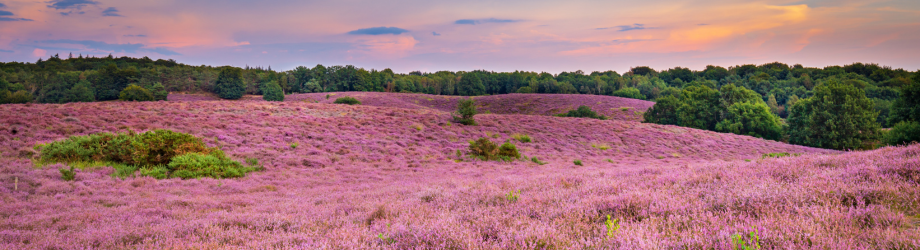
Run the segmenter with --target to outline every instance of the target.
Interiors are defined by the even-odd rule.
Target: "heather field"
[[[504,95],[482,96],[473,97],[482,113],[505,114],[552,115],[563,113],[583,105],[589,106],[601,115],[620,120],[641,121],[642,117],[641,113],[653,106],[654,102],[610,96],[575,94],[508,94]],[[325,93],[295,94],[286,96],[286,101],[304,101],[318,103],[333,103],[338,98],[347,96],[359,99],[363,105],[382,107],[395,107],[413,109],[430,109],[448,112],[456,110],[458,99],[467,97],[405,93],[353,92],[333,92]],[[184,94],[182,95],[170,95],[170,101],[190,101],[219,100],[216,96],[199,94]],[[260,96],[245,96],[243,100],[261,100]]]
[[[450,121],[458,98],[416,94],[352,93],[290,94],[284,102],[265,102],[250,96],[238,101],[220,101],[203,95],[170,95],[170,101],[0,105],[0,249],[213,249],[218,248],[281,249],[733,249],[733,238],[768,249],[920,249],[920,145],[889,147],[867,152],[843,152],[797,146],[745,136],[637,122],[652,102],[602,96],[533,95],[521,94],[475,97],[483,114],[475,116],[479,126],[463,126]],[[85,134],[129,130],[169,129],[202,137],[209,146],[222,148],[232,159],[256,158],[266,169],[237,179],[154,179],[150,177],[115,178],[107,167],[78,170],[75,181],[62,181],[57,164],[36,168],[34,145]],[[484,161],[468,157],[468,141],[483,137],[515,143],[523,156],[540,160]],[[588,105],[611,120],[552,117],[580,105]],[[357,97],[364,105],[338,105],[330,103],[342,96]],[[791,153],[790,157],[761,158],[768,153]],[[515,140],[523,134],[533,139],[527,143]]]

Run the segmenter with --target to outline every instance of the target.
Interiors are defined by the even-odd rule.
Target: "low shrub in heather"
[[[472,155],[478,158],[486,160],[500,160],[511,161],[520,158],[521,156],[515,145],[509,142],[507,142],[499,146],[486,137],[482,137],[475,141],[470,141],[469,149],[470,149]]]
[[[155,96],[150,91],[142,87],[132,84],[120,92],[119,96],[119,100],[126,101],[155,101]]]
[[[74,167],[70,166],[69,170],[64,168],[59,169],[60,174],[61,172],[62,180],[67,181],[71,181],[75,180],[75,172]]]
[[[184,179],[207,177],[218,179],[221,178],[232,178],[243,177],[246,173],[260,170],[260,167],[244,167],[240,162],[234,161],[226,157],[222,151],[215,151],[210,154],[192,153],[184,154],[173,158],[166,167],[168,175],[168,177],[178,177]],[[161,175],[156,177],[163,178]]]
[[[253,166],[247,167],[226,157],[222,150],[207,147],[200,138],[187,134],[164,130],[154,130],[139,134],[133,132],[113,134],[103,133],[80,136],[73,136],[65,140],[37,145],[36,149],[40,151],[40,156],[37,162],[41,165],[56,163],[64,163],[74,166],[90,167],[97,166],[112,166],[116,170],[113,175],[123,177],[131,176],[136,170],[140,170],[141,175],[162,178],[179,177],[184,179],[202,177],[224,178],[241,177],[246,173],[260,169]]]
[[[513,138],[523,143],[527,143],[532,142],[532,140],[530,136],[522,134],[513,134],[512,137]]]
[[[920,123],[911,121],[906,122],[900,122],[895,125],[892,128],[884,137],[885,142],[890,145],[899,145],[908,144],[912,142],[916,142],[920,141]]]
[[[466,125],[475,125],[477,124],[473,118],[477,113],[475,102],[472,98],[467,99],[461,99],[458,101],[457,112],[460,116],[455,116],[453,117],[456,122]]]
[[[606,120],[608,118],[607,117],[600,115],[599,115],[589,107],[587,106],[581,105],[583,106],[579,106],[576,110],[572,110],[566,113],[556,115],[562,117],[568,117],[589,118],[598,119],[602,120]]]
[[[333,102],[336,104],[341,104],[356,105],[360,105],[361,103],[360,101],[352,97],[340,97],[342,98],[338,98]]]
[[[583,166],[583,164],[581,160],[574,160],[574,165],[581,166]]]

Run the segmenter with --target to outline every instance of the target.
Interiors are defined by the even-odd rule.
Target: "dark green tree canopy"
[[[872,101],[866,97],[864,92],[852,84],[841,83],[833,80],[820,85],[815,88],[815,95],[809,98],[803,99],[794,104],[788,121],[790,128],[790,142],[801,145],[834,149],[857,149],[865,147],[864,143],[870,140],[876,139],[878,135],[879,125],[876,121],[878,113],[874,111]]]
[[[245,93],[246,87],[242,80],[242,69],[231,67],[223,67],[221,70],[216,83],[216,92],[220,98],[227,99],[240,99]]]
[[[263,83],[263,90],[262,88],[263,95],[263,99],[267,101],[284,101],[284,93],[280,86],[275,81]]]

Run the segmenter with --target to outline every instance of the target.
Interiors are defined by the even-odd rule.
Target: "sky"
[[[0,0],[0,61],[33,62],[59,53],[62,58],[68,55],[123,56],[171,59],[191,65],[271,66],[274,70],[287,70],[300,66],[349,64],[368,69],[390,68],[397,72],[452,70],[530,71],[555,73],[582,70],[586,72],[612,70],[623,72],[634,66],[648,66],[660,70],[679,66],[701,71],[707,65],[728,66],[776,62],[816,67],[849,64],[855,62],[874,63],[913,71],[920,69],[920,0],[773,0],[751,1],[712,0],[570,0],[566,1],[524,0],[479,1],[408,0],[398,1],[360,0],[319,1],[309,0],[160,0],[156,1],[112,0],[54,0],[46,1]]]

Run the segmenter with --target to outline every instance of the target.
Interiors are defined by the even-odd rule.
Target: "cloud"
[[[128,34],[130,35],[122,35],[125,37],[147,37],[147,35],[142,34],[132,35]]]
[[[500,19],[493,18],[489,18],[487,19],[463,19],[457,20],[453,23],[455,24],[466,25],[474,25],[484,23],[509,23],[518,22],[522,20]]]
[[[0,3],[0,8],[6,7],[6,5],[2,3]]]
[[[33,21],[32,19],[20,18],[14,18],[4,17],[0,17],[0,21]]]
[[[53,0],[47,3],[52,3],[47,7],[60,10],[63,9],[80,9],[87,5],[97,5],[98,2],[90,0]]]
[[[441,36],[441,34],[436,32],[432,32],[432,35],[435,36]]]
[[[14,53],[14,51],[10,50],[6,50],[0,49],[0,52],[9,53]],[[2,3],[0,3],[0,7],[2,7]]]
[[[646,28],[644,24],[635,23],[637,24],[629,25],[624,25],[612,27],[596,28],[596,30],[617,29],[621,32],[633,30],[654,29],[656,28],[652,27],[647,27]]]
[[[85,40],[78,40],[60,39],[58,40],[51,40],[41,41],[42,43],[57,44],[69,44],[82,45],[89,49],[118,52],[132,53],[145,52],[151,52],[169,56],[174,55],[182,55],[178,53],[164,48],[156,47],[158,48],[143,48],[144,44],[111,44],[99,41]]]
[[[4,11],[0,10],[0,16],[12,16],[13,14],[13,13],[8,11]]]
[[[122,15],[118,14],[118,10],[114,7],[110,7],[106,9],[102,12],[103,17],[104,16],[107,16],[122,17]]]
[[[395,27],[381,27],[376,27],[360,29],[351,31],[346,34],[355,35],[382,35],[389,34],[398,35],[409,31],[407,30]]]

